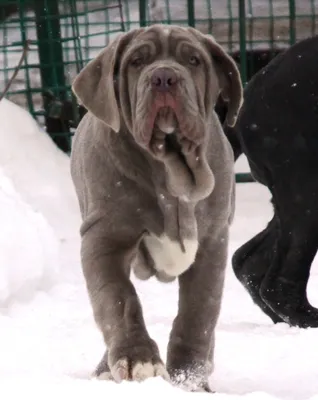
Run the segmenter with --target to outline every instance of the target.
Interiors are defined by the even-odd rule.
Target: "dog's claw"
[[[118,383],[122,382],[124,380],[129,380],[141,382],[151,377],[161,377],[165,380],[169,381],[170,377],[167,371],[162,363],[142,362],[137,362],[132,366],[128,359],[124,358],[117,361],[111,370],[112,375],[115,381]]]
[[[112,370],[112,374],[116,382],[120,383],[121,381],[130,379],[129,378],[129,367],[128,360],[126,359],[120,359],[115,365]]]

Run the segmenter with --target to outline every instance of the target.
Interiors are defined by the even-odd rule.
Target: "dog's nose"
[[[160,91],[168,91],[168,90],[173,88],[177,82],[177,76],[175,72],[172,69],[168,68],[158,68],[153,72],[151,81],[152,85],[153,88]]]

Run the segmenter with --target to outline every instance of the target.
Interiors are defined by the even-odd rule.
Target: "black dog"
[[[244,97],[245,101],[235,127],[224,129],[232,145],[236,160],[243,152],[247,157],[253,177],[260,183],[266,186],[271,191],[274,216],[266,228],[236,251],[232,260],[235,275],[248,291],[254,301],[275,323],[282,322],[301,327],[318,327],[318,309],[311,306],[307,298],[307,286],[312,262],[318,248],[318,36],[299,42],[277,56],[265,67],[255,75],[246,86]]]

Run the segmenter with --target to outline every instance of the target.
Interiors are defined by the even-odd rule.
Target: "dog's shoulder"
[[[74,176],[81,173],[96,175],[98,169],[106,167],[109,163],[109,168],[112,168],[108,155],[107,146],[108,139],[111,133],[110,128],[99,120],[89,112],[87,112],[80,122],[73,138],[71,156],[71,171]]]
[[[80,122],[73,140],[71,158],[71,172],[75,186],[82,185],[84,181],[87,186],[91,186],[87,189],[93,194],[103,192],[122,192],[123,195],[128,192],[137,196],[138,193],[143,193],[143,188],[148,191],[153,189],[149,187],[151,181],[149,176],[150,172],[149,166],[147,160],[135,143],[123,125],[118,133],[114,132],[104,123],[88,112]]]

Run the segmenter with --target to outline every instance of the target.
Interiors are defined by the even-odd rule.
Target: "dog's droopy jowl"
[[[141,380],[158,375],[191,390],[209,390],[208,379],[213,369],[214,333],[220,309],[227,256],[229,227],[233,218],[235,181],[233,152],[214,111],[215,104],[220,95],[228,104],[227,123],[233,126],[242,102],[242,87],[238,71],[233,61],[211,36],[202,34],[194,29],[175,26],[154,25],[120,35],[80,72],[73,84],[74,93],[88,111],[80,123],[74,138],[71,159],[71,171],[80,206],[83,221],[81,228],[81,254],[83,271],[96,322],[103,336],[107,350],[95,371],[95,377],[117,380]],[[166,363],[162,362],[157,345],[147,332],[139,299],[130,278],[131,269],[140,280],[155,277],[162,282],[171,282],[178,277],[179,291],[178,311],[170,335]]]

